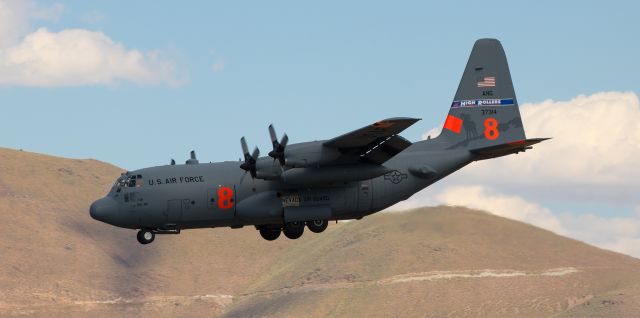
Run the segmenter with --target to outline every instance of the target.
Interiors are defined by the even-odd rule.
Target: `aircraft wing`
[[[353,162],[362,161],[381,164],[388,160],[411,145],[412,143],[398,134],[421,119],[414,118],[399,117],[386,119],[331,139],[324,142],[324,146],[338,149],[344,154],[342,162]]]

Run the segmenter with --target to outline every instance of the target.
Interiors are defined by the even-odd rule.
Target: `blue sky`
[[[235,160],[240,155],[239,138],[243,135],[264,150],[269,148],[266,126],[272,122],[280,132],[287,131],[293,142],[331,137],[392,115],[424,118],[404,134],[414,141],[428,129],[442,124],[474,39],[494,36],[502,41],[508,56],[519,101],[536,102],[546,99],[563,100],[577,95],[612,90],[637,92],[640,87],[640,75],[637,4],[633,2],[604,2],[588,6],[547,1],[524,4],[517,2],[448,2],[435,5],[425,2],[324,2],[320,5],[295,2],[265,3],[236,3],[200,2],[190,4],[137,1],[82,2],[78,1],[41,1],[37,4],[45,8],[58,3],[65,7],[55,20],[31,20],[31,29],[45,27],[52,31],[75,28],[102,32],[128,49],[159,50],[176,65],[180,85],[148,85],[122,80],[110,85],[85,85],[46,87],[22,87],[15,85],[0,87],[2,116],[0,130],[4,146],[70,157],[99,159],[130,169],[166,163],[172,157],[182,162],[193,148],[204,161]],[[218,71],[213,70],[214,62],[222,65]]]

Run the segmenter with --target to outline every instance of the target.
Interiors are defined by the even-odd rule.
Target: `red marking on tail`
[[[444,129],[447,129],[459,134],[461,130],[463,122],[463,120],[459,118],[452,115],[448,115],[444,124]]]

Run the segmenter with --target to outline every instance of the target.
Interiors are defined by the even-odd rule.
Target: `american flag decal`
[[[496,83],[495,77],[493,76],[487,76],[489,77],[484,77],[480,80],[477,83],[477,87],[481,88],[484,87],[495,87]]]

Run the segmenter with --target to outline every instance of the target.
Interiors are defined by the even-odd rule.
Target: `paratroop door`
[[[168,200],[167,207],[166,218],[167,216],[167,223],[175,223],[179,222],[182,218],[183,210],[183,206],[186,204],[190,204],[188,199],[177,199],[173,200]]]

